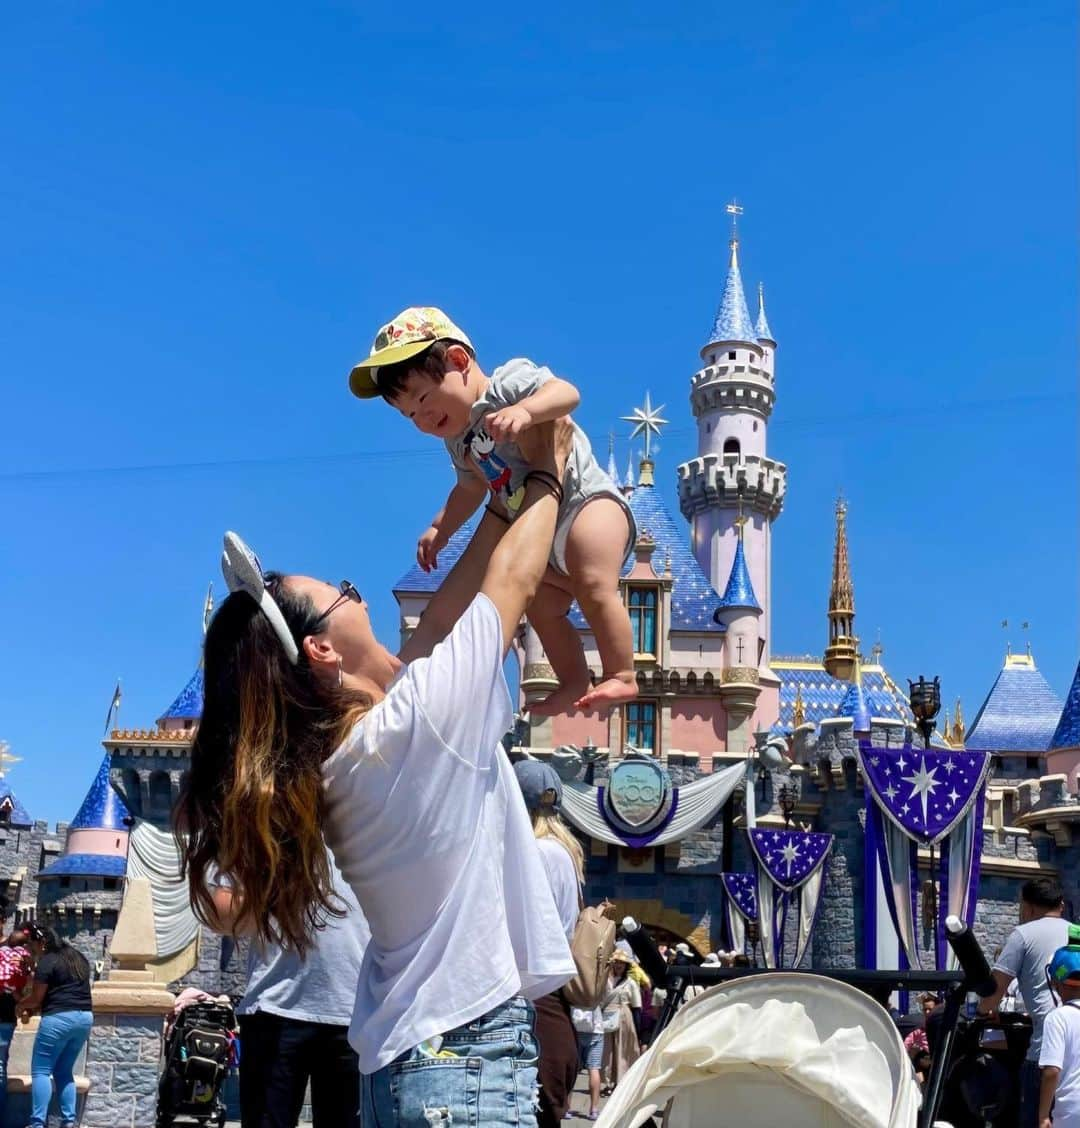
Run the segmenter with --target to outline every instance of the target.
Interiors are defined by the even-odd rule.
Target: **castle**
[[[759,825],[783,827],[787,820],[833,834],[807,967],[861,967],[866,956],[864,783],[855,751],[858,737],[891,749],[919,742],[907,697],[882,664],[880,647],[863,656],[856,629],[855,590],[844,503],[837,504],[832,581],[820,645],[810,657],[774,654],[771,599],[772,529],[787,499],[787,468],[767,453],[767,429],[778,398],[777,347],[759,287],[757,318],[749,316],[735,238],[721,303],[688,386],[698,452],[677,467],[680,519],[668,509],[655,486],[656,463],[648,454],[620,480],[612,457],[610,468],[636,518],[639,535],[620,583],[634,630],[639,698],[602,720],[590,714],[530,717],[527,705],[556,684],[541,645],[527,624],[518,639],[521,717],[509,742],[516,753],[551,760],[566,779],[603,784],[628,755],[659,766],[677,788],[715,778],[729,768],[749,769],[729,800],[690,829],[653,845],[598,834],[589,818],[576,820],[586,844],[588,899],[606,898],[668,938],[685,939],[703,953],[723,946],[721,875],[753,866],[745,830],[750,807]],[[0,771],[0,879],[18,918],[44,920],[69,938],[106,974],[125,887],[138,877],[153,891],[153,951],[145,965],[157,983],[240,992],[245,961],[233,944],[201,928],[191,914],[169,825],[203,704],[201,667],[152,726],[111,732],[85,798],[70,824],[33,821]],[[981,836],[981,875],[975,929],[990,954],[1016,924],[1018,886],[1036,873],[1061,878],[1074,920],[1080,907],[1080,666],[1063,702],[1047,683],[1029,653],[1009,654],[968,730],[958,711],[930,739],[936,747],[985,749],[993,755]],[[453,536],[434,573],[409,568],[394,587],[404,639],[469,539],[468,526]],[[595,640],[576,607],[570,612],[595,677],[601,674]],[[647,437],[664,423],[648,404],[633,417]],[[761,753],[779,739],[785,754],[770,761]],[[931,857],[920,850],[919,865],[926,871]]]

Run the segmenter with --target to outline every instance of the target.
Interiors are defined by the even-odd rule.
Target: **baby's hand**
[[[523,431],[530,427],[533,421],[529,411],[521,405],[514,404],[486,416],[484,420],[484,426],[490,436],[497,441],[513,441]]]
[[[438,554],[448,541],[434,525],[428,528],[419,539],[417,549],[417,562],[425,572],[429,572],[436,568]]]

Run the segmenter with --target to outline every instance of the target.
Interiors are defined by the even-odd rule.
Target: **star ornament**
[[[927,771],[925,757],[919,760],[918,770],[911,775],[903,777],[903,781],[912,784],[911,799],[921,800],[922,813],[924,826],[927,822],[927,812],[928,796],[934,792],[941,782],[936,779],[937,767]]]
[[[634,427],[631,433],[631,439],[643,433],[645,437],[645,458],[650,457],[652,435],[659,437],[662,426],[668,425],[669,421],[661,417],[665,404],[654,409],[651,404],[650,394],[646,391],[644,407],[635,408],[632,414],[621,419],[624,421],[633,423]]]
[[[788,841],[784,846],[780,852],[783,860],[786,864],[787,868],[787,877],[791,876],[792,865],[800,856],[798,847],[792,841]]]

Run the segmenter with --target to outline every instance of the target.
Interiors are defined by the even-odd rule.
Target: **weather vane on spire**
[[[651,458],[651,436],[655,434],[659,438],[661,428],[669,422],[660,415],[665,405],[661,405],[654,409],[651,404],[650,395],[648,390],[645,395],[644,407],[635,408],[630,416],[622,417],[623,421],[635,424],[630,437],[634,438],[641,434],[645,435],[645,459]]]
[[[732,199],[732,202],[726,205],[726,211],[732,218],[732,232],[731,237],[733,242],[738,242],[738,232],[737,227],[738,217],[743,214],[744,210],[742,206],[738,205],[737,200]]]

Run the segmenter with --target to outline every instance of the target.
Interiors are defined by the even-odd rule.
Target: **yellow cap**
[[[353,368],[350,374],[350,389],[358,398],[372,398],[379,395],[378,378],[379,369],[417,356],[437,340],[449,340],[462,344],[475,356],[475,351],[468,337],[440,309],[433,307],[410,307],[381,328],[376,335],[369,356]]]

